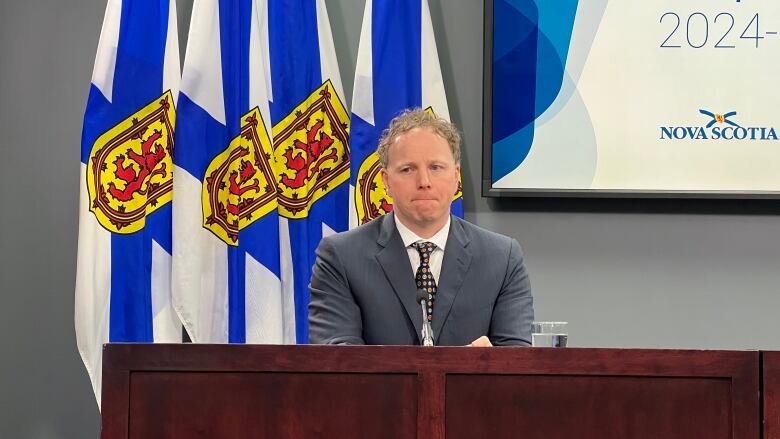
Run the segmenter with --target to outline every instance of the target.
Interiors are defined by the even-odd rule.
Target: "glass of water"
[[[568,337],[567,322],[532,322],[532,347],[566,347]]]

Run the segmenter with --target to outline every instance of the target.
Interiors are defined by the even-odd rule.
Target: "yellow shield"
[[[90,200],[90,209],[103,227],[114,233],[127,234],[133,233],[145,227],[145,217],[172,200],[172,161],[174,142],[175,112],[171,91],[167,92],[101,135],[94,143],[87,164],[87,184]]]
[[[305,218],[312,204],[324,196],[331,190],[349,178],[349,158],[348,127],[349,117],[333,88],[329,79],[313,92],[286,117],[273,127],[275,166],[277,173],[279,214],[289,218]]]
[[[375,152],[368,156],[361,165],[358,174],[357,186],[355,192],[355,200],[359,223],[363,224],[392,211],[393,207],[392,198],[387,194],[385,186],[380,174],[379,155]]]
[[[272,146],[258,108],[254,108],[242,117],[240,133],[234,138],[226,149],[215,157],[209,165],[203,180],[202,197],[204,216],[204,227],[210,230],[223,241],[230,245],[238,245],[238,232],[277,208],[276,187],[272,162]]]

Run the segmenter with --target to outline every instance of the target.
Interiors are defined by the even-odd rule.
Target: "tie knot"
[[[421,257],[427,259],[437,246],[431,242],[416,242],[411,245],[417,250]]]

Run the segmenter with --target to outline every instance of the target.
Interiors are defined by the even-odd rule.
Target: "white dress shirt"
[[[412,277],[415,276],[420,263],[420,256],[418,250],[412,246],[413,243],[420,242],[431,242],[437,246],[430,255],[429,262],[430,270],[438,287],[439,281],[439,276],[441,271],[444,252],[450,228],[451,220],[449,216],[444,226],[429,239],[425,239],[421,238],[404,225],[399,219],[397,215],[394,215],[395,223],[407,252],[412,268]]]

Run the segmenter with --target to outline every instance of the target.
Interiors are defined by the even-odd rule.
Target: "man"
[[[531,291],[519,244],[513,239],[483,229],[450,215],[450,206],[457,189],[460,166],[460,137],[454,125],[421,110],[408,110],[391,121],[379,142],[378,151],[382,178],[388,193],[393,199],[393,212],[352,230],[324,238],[319,245],[310,285],[311,298],[309,308],[310,338],[311,343],[404,345],[421,343],[422,309],[416,298],[418,289],[422,288],[428,293],[427,304],[436,345],[530,345],[533,310]]]

